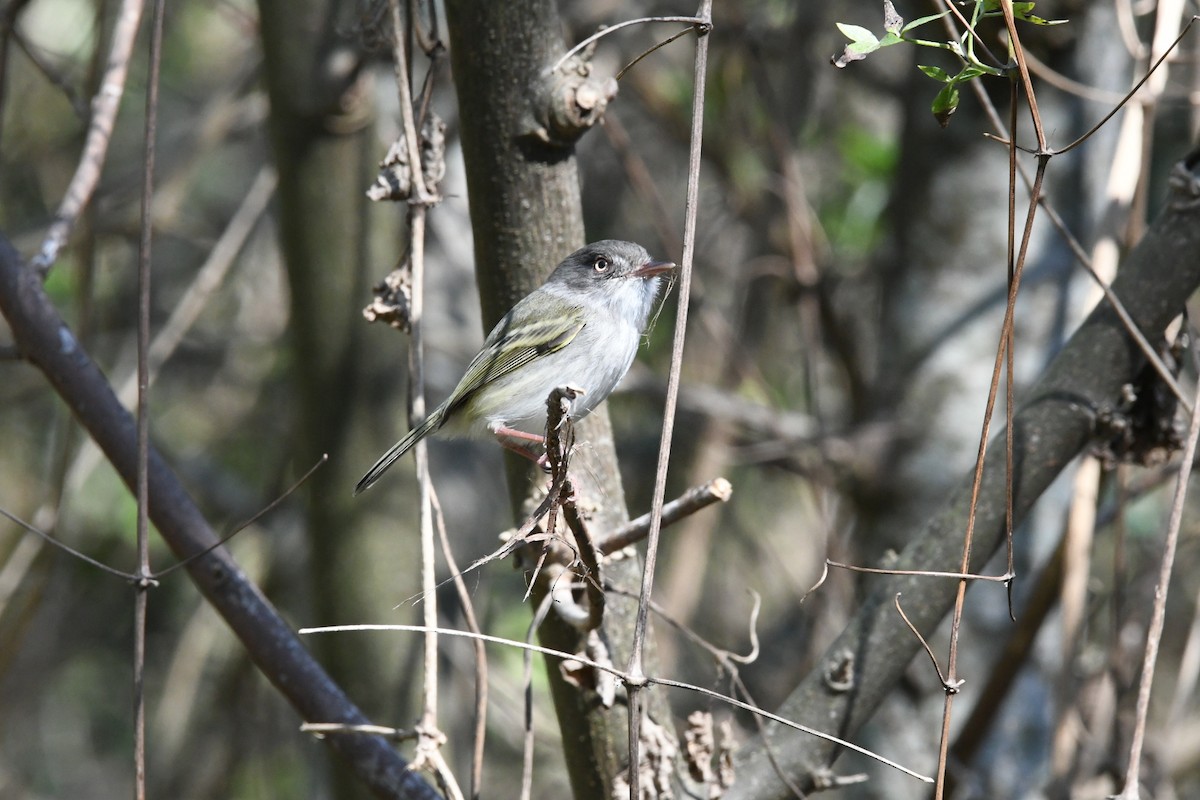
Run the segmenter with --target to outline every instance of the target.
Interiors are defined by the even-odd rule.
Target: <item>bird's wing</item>
[[[510,374],[540,356],[558,351],[570,343],[584,327],[582,308],[571,307],[553,318],[533,318],[518,305],[498,323],[487,338],[480,352],[469,365],[463,377],[446,403],[447,414],[468,400],[473,393],[489,383]]]

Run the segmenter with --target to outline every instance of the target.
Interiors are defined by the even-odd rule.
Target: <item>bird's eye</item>
[[[601,274],[606,272],[610,269],[611,265],[610,261],[606,258],[601,256],[602,257],[597,257],[593,264],[594,271]]]

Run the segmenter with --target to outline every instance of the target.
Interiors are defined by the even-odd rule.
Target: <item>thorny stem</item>
[[[1015,301],[1019,288],[1032,227],[1049,156],[1039,157],[1032,194],[1013,276],[1009,290],[1006,310],[1001,333],[1001,343],[997,350],[990,389],[983,422],[973,482],[960,572],[969,573],[977,505],[982,479],[989,432],[999,386],[1001,366],[1004,361],[1014,319]],[[952,618],[946,680],[952,683],[958,681],[957,670],[958,643],[965,604],[965,594],[970,581],[962,580],[958,586]],[[944,789],[954,694],[948,693],[945,697],[939,753],[938,783],[935,788],[934,800],[942,800]],[[1013,475],[1009,472],[1006,479],[1011,481]]]
[[[1014,369],[1015,357],[1015,346],[1014,325],[1006,329],[1006,363],[1005,386],[1006,390],[1005,425],[1005,532],[1007,565],[1006,574],[1012,577],[1015,573],[1013,537],[1014,477],[1014,438],[1013,417],[1015,405]],[[1017,147],[1009,147],[1006,240],[1006,255],[1007,281],[1011,289],[1015,274],[1015,221],[1016,213]],[[1017,127],[1017,113],[1019,94],[1016,84],[1010,81],[1010,129],[1015,131]],[[1015,621],[1013,605],[1013,583],[1011,578],[1006,584],[1009,618]]]

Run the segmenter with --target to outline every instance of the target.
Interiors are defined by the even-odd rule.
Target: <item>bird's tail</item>
[[[370,488],[379,478],[419,440],[440,427],[442,420],[442,409],[438,408],[419,425],[411,430],[385,453],[367,472],[357,484],[354,490],[355,496]]]

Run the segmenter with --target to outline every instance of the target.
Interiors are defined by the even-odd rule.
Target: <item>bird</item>
[[[355,496],[367,490],[412,447],[427,436],[448,437],[494,435],[502,445],[532,457],[529,443],[545,440],[528,429],[544,430],[547,398],[554,388],[567,385],[583,389],[568,414],[575,421],[583,418],[608,397],[630,368],[654,307],[664,275],[676,269],[673,262],[655,259],[640,244],[618,240],[602,240],[583,246],[561,261],[541,286],[523,298],[494,326],[449,397],[378,459],[355,486]]]

